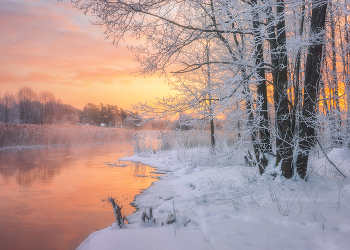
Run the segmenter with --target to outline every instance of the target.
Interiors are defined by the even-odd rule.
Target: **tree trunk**
[[[252,12],[253,20],[253,33],[255,45],[255,59],[256,69],[258,77],[257,93],[258,99],[261,103],[261,106],[259,112],[260,119],[259,126],[259,133],[260,139],[258,147],[259,151],[257,157],[258,165],[260,174],[264,174],[266,166],[266,161],[261,161],[264,157],[264,153],[272,153],[272,148],[270,138],[269,124],[268,109],[267,88],[266,83],[266,79],[264,66],[263,49],[263,40],[261,35],[259,18],[259,14],[256,9],[257,4],[257,0],[252,0],[253,8],[253,14]]]
[[[211,145],[214,149],[215,146],[215,142],[214,129],[214,122],[212,118],[211,117],[210,124],[210,129],[211,141]]]
[[[210,57],[210,52],[209,48],[210,42],[208,39],[206,42],[206,62],[208,63],[207,66],[207,87],[209,103],[208,102],[209,110],[210,128],[210,133],[211,145],[213,149],[215,146],[215,139],[214,132],[215,134],[214,127],[214,116],[212,104],[211,87],[211,80],[210,63],[209,65]]]
[[[292,131],[293,135],[298,133],[298,129],[297,118],[300,112],[300,101],[301,97],[300,88],[300,76],[301,58],[301,54],[302,48],[301,46],[298,50],[296,58],[294,76],[294,103],[293,107],[292,124]],[[301,37],[302,37],[304,28],[305,16],[305,0],[303,0],[302,7],[301,5],[302,17],[300,22],[299,35]]]
[[[340,136],[341,124],[340,110],[338,88],[338,84],[337,61],[336,55],[335,34],[335,28],[334,13],[332,3],[330,0],[329,5],[329,10],[331,11],[330,18],[331,37],[332,57],[332,84],[331,88],[332,88],[331,94],[332,94],[331,98],[333,99],[331,109],[333,122],[331,122],[332,143],[335,145],[341,145],[342,139]]]
[[[316,108],[319,84],[322,79],[322,76],[320,71],[322,59],[323,45],[323,33],[325,25],[325,21],[327,6],[327,0],[321,5],[317,5],[317,0],[313,0],[313,7],[311,21],[311,35],[318,37],[308,48],[307,60],[306,63],[305,78],[304,101],[302,114],[300,122],[300,138],[299,147],[300,151],[297,158],[297,172],[303,180],[306,176],[309,153],[315,142],[315,130]]]
[[[344,68],[345,82],[346,93],[350,93],[350,71],[349,73],[350,64],[350,23],[348,19],[349,16],[346,13],[345,18],[346,30],[345,34],[345,38],[346,44],[345,43],[346,48],[345,51],[346,51],[344,56],[345,56]],[[347,125],[347,131],[349,135],[350,133],[350,94],[347,94],[347,122],[346,127]]]
[[[255,126],[254,125],[254,118],[253,107],[249,95],[250,91],[248,86],[246,82],[245,85],[245,89],[242,94],[246,94],[246,108],[248,115],[248,119],[247,124],[250,131],[253,148],[254,153],[259,170],[260,174],[263,174],[265,170],[266,166],[263,166],[262,162],[260,158],[260,149],[258,140],[257,135],[257,130]]]
[[[288,95],[288,74],[287,70],[288,64],[286,47],[285,14],[285,6],[283,0],[277,0],[277,14],[278,18],[276,28],[274,25],[275,21],[272,12],[272,7],[268,5],[266,10],[267,16],[269,38],[271,54],[271,60],[273,67],[274,103],[275,108],[276,134],[276,164],[281,164],[282,175],[286,178],[291,178],[293,174],[292,164],[293,150],[293,146],[292,126],[290,118],[290,113]]]

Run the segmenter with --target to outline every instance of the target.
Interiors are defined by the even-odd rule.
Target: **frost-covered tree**
[[[342,67],[345,89],[349,89],[348,63],[349,53],[349,27],[348,23],[349,4],[340,0],[336,11],[331,7],[331,15],[328,15],[330,26],[326,26],[328,0],[304,0],[296,1],[274,0],[251,0],[247,1],[229,0],[164,1],[146,0],[139,1],[127,0],[71,0],[77,7],[98,17],[96,24],[106,27],[106,36],[117,43],[127,35],[143,38],[144,43],[132,48],[140,65],[140,73],[145,74],[159,73],[166,76],[177,93],[173,96],[161,99],[153,106],[140,106],[144,111],[162,114],[167,117],[176,113],[187,112],[200,121],[218,115],[225,115],[232,112],[238,106],[246,121],[247,131],[241,134],[251,139],[256,163],[261,174],[265,171],[266,163],[265,154],[271,154],[274,147],[276,154],[276,164],[282,171],[283,177],[290,178],[297,172],[302,179],[306,176],[308,156],[315,143],[318,134],[321,95],[325,85],[325,71],[331,78],[332,87],[339,81],[338,68]],[[341,105],[336,103],[340,92],[334,86],[332,102],[337,112]],[[341,15],[345,29],[335,28],[335,15]],[[330,48],[331,53],[330,60],[325,59],[324,48]],[[329,27],[330,40],[324,39]],[[337,58],[341,58],[341,64],[337,63]],[[330,97],[323,94],[324,100]],[[330,63],[331,67],[326,66],[325,62]],[[341,50],[335,43],[340,43]]]
[[[307,165],[310,151],[315,143],[315,137],[316,135],[315,130],[316,110],[318,99],[318,94],[320,83],[322,79],[321,70],[325,22],[327,6],[327,1],[317,2],[317,0],[313,0],[313,6],[311,20],[311,28],[310,32],[313,37],[312,43],[308,46],[308,50],[306,62],[304,89],[304,93],[302,113],[300,120],[299,146],[300,150],[297,157],[297,171],[301,178],[305,178],[307,171]]]

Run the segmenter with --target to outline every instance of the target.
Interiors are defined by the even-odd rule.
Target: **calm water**
[[[0,151],[0,250],[54,250],[75,249],[90,233],[111,225],[115,220],[111,205],[103,200],[110,196],[115,197],[119,204],[123,205],[122,212],[127,215],[132,213],[135,209],[129,204],[139,192],[152,184],[156,179],[157,174],[149,173],[155,170],[141,163],[125,162],[118,162],[118,158],[131,154],[132,150],[131,145],[124,143],[104,145],[60,147],[4,151]],[[127,165],[123,167],[111,166],[107,163],[119,165]]]

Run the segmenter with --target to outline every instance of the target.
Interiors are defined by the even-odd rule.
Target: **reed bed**
[[[242,143],[242,139],[238,137],[237,133],[234,131],[222,130],[216,131],[215,136],[216,144],[214,148],[211,146],[210,135],[209,131],[194,130],[190,131],[159,131],[155,136],[153,132],[152,136],[146,131],[138,131],[133,138],[132,143],[134,154],[145,157],[151,157],[157,152],[168,151],[167,160],[186,164],[188,171],[199,166],[213,166],[218,168],[234,164],[244,165],[245,143]]]
[[[80,126],[55,124],[53,125],[42,125],[20,124],[0,124],[0,149],[19,147],[42,146],[65,145],[81,144],[104,143],[118,142],[132,139],[135,132],[120,128],[108,128],[89,126]]]
[[[211,148],[210,132],[205,130],[193,130],[191,131],[159,131],[156,136],[155,134],[149,135],[149,131],[140,131],[135,134],[133,138],[132,143],[134,150],[135,154],[143,153],[151,151],[155,152],[156,151],[187,149],[198,148],[198,147]],[[233,145],[237,142],[238,138],[235,132],[231,131],[218,131],[215,133],[216,147],[218,149],[222,149]]]
[[[202,131],[203,130],[194,130],[192,131],[179,131],[163,132],[158,135],[158,140],[160,140],[160,144],[159,149],[161,150],[176,149],[187,149],[199,147],[211,147],[210,132],[206,130]],[[219,130],[221,131],[216,131],[215,135],[216,147],[220,148],[232,145],[237,142],[237,137],[235,132],[229,131],[225,131]]]

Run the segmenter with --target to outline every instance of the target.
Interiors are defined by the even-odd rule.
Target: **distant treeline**
[[[56,98],[52,92],[48,91],[43,91],[38,94],[29,87],[23,87],[15,94],[7,92],[0,96],[0,123],[25,124],[52,124],[56,123],[75,124],[79,123],[80,115],[79,110],[68,104],[63,104],[61,100]]]
[[[144,127],[143,120],[138,114],[131,111],[126,111],[120,108],[115,105],[103,104],[96,105],[92,103],[87,103],[82,110],[76,108],[68,104],[63,104],[61,100],[56,98],[54,94],[50,91],[44,91],[37,93],[29,87],[23,87],[15,94],[8,92],[0,94],[0,123],[11,124],[34,124],[38,125],[49,124],[66,124],[73,125],[82,124],[94,126],[117,127],[122,127],[130,129],[138,129]],[[164,122],[151,122],[146,125],[147,129],[165,129],[168,123]]]
[[[87,103],[84,107],[81,113],[81,119],[80,121],[85,124],[94,125],[102,126],[113,127],[117,126],[120,127],[122,126],[124,120],[128,117],[128,113],[121,108],[119,108],[115,105],[104,104],[100,103],[99,105],[96,105],[92,103]]]
[[[191,121],[191,117],[184,115],[180,115],[179,120],[174,121],[170,121],[166,119],[158,121],[154,120],[148,122],[136,112],[128,111],[118,107],[116,105],[87,103],[82,110],[76,108],[68,104],[63,104],[61,100],[56,98],[52,92],[48,91],[43,91],[38,94],[29,87],[23,87],[15,94],[8,92],[0,95],[0,123],[11,124],[34,124],[38,125],[49,124],[65,124],[74,125],[81,124],[92,126],[117,127],[122,127],[128,129],[156,129],[160,130],[169,129],[173,129],[188,130],[193,128]],[[182,120],[181,126],[179,121]]]
[[[119,108],[115,105],[103,104],[96,105],[92,103],[89,103],[85,105],[81,114],[81,118],[80,122],[85,124],[101,126],[112,127],[121,127],[129,129],[164,129],[168,128],[169,122],[165,119],[158,121],[153,121],[145,122],[145,119],[138,114],[138,112],[126,111],[121,108]]]

